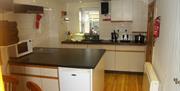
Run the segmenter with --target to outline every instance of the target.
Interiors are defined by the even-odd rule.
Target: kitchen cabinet
[[[106,51],[104,55],[103,54],[103,58],[105,62],[105,70],[111,70],[111,71],[115,70],[115,51]]]
[[[91,44],[93,45],[88,45],[88,48],[93,49],[103,49],[102,45],[97,45]]]
[[[103,59],[105,62],[105,70],[114,71],[119,71],[136,72],[143,72],[145,60],[146,48],[146,46],[126,45],[114,45],[98,44],[80,44],[63,44],[64,48],[82,48],[99,49],[105,49],[106,51],[104,55],[103,54]]]
[[[115,67],[116,65],[116,70],[118,71],[122,71],[137,72],[143,72],[144,65],[145,61],[145,53],[143,52],[133,52],[127,51],[129,52],[116,52],[115,63],[116,63]]]
[[[44,91],[59,91],[59,87],[58,74],[58,70],[57,68],[41,67],[26,66],[22,65],[10,65],[10,70],[11,74],[16,76],[20,81],[17,87],[18,89],[18,91],[28,91],[27,87],[26,86],[27,81],[31,81],[35,83]]]
[[[13,0],[0,0],[0,13],[2,9],[3,10],[9,11],[13,10]]]
[[[93,44],[89,44],[88,47],[88,48],[93,49],[103,49],[112,51],[115,50],[115,45],[109,45],[101,44],[97,45]]]
[[[111,21],[132,21],[133,19],[133,11],[132,13],[133,0],[111,0]]]
[[[14,4],[14,13],[22,13],[35,14],[40,14],[44,13],[44,10],[42,6],[26,5],[24,4]]]
[[[88,45],[84,44],[75,44],[74,48],[84,49],[87,48]]]
[[[2,9],[3,10],[7,10],[8,11],[13,9],[13,0],[0,0],[0,11]]]
[[[19,75],[15,75],[15,76],[19,81],[18,85],[17,86],[17,91],[28,91],[28,88],[26,86],[27,81],[31,81],[35,83],[41,88],[42,88],[41,83],[41,79],[40,79],[36,77],[31,77]]]
[[[75,48],[75,44],[61,44],[61,48]]]
[[[41,78],[42,82],[42,91],[59,91],[59,81],[56,79],[51,79]]]
[[[20,4],[31,5],[40,5],[42,2],[42,0],[14,0],[12,1],[16,4]]]
[[[137,72],[143,72],[145,60],[145,53],[146,47],[144,46],[121,46],[117,45],[116,48],[115,62],[116,66],[115,64],[116,68],[116,71],[122,71]]]

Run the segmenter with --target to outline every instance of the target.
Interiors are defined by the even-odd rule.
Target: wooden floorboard
[[[143,75],[141,74],[137,74],[121,73],[114,73],[106,72],[105,75],[105,91],[142,91],[142,83]]]

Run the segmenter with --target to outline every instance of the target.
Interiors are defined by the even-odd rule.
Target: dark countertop
[[[113,42],[110,40],[106,40],[92,41],[83,41],[79,42],[67,41],[66,40],[61,42],[63,44],[102,44],[115,45],[126,45],[139,46],[145,46],[146,44],[147,43],[142,43],[128,42],[123,42],[117,41],[119,42]]]
[[[30,54],[19,58],[10,58],[9,62],[10,64],[14,64],[35,65],[49,66],[62,67],[79,68],[92,69],[94,69],[103,55],[105,51],[106,50],[99,49],[101,50],[93,49],[74,49],[50,48],[43,48],[37,47],[36,49],[35,47],[33,53]]]

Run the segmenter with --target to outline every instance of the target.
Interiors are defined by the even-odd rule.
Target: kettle
[[[145,41],[145,36],[140,34],[139,35],[135,35],[135,43],[144,43]]]

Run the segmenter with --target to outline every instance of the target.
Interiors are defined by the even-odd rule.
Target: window
[[[80,21],[80,32],[87,33],[89,33],[91,29],[94,33],[98,33],[99,29],[99,9],[97,8],[81,8],[79,14],[80,19],[79,17]]]

